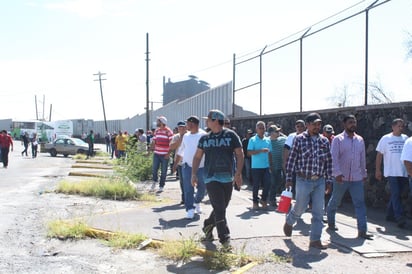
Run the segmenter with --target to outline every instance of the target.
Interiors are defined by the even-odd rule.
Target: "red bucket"
[[[281,213],[288,213],[291,203],[293,195],[292,191],[291,193],[291,188],[289,187],[288,189],[284,190],[281,194],[281,195],[277,211]]]

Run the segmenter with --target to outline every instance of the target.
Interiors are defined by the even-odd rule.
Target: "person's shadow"
[[[334,231],[326,230],[326,231],[330,236],[330,241],[336,246],[338,251],[342,253],[348,254],[355,250],[354,249],[354,248],[363,245],[365,241],[369,241],[368,240],[361,238],[344,238]]]
[[[276,255],[285,258],[289,258],[293,266],[298,268],[307,269],[312,269],[311,263],[320,261],[326,258],[328,255],[327,253],[315,248],[311,248],[307,251],[303,250],[295,245],[291,239],[285,239],[284,241],[286,245],[289,249],[289,253],[281,249],[274,249],[273,252]]]
[[[197,224],[193,222],[197,222],[200,218],[199,215],[194,215],[196,216],[192,219],[188,219],[184,218],[172,220],[166,220],[162,218],[159,218],[159,225],[152,228],[155,229],[164,230],[176,228],[184,228],[196,226],[200,226]]]
[[[260,215],[264,215],[269,214],[269,212],[268,210],[264,210],[260,209],[259,210],[247,209],[247,210],[240,214],[236,215],[236,217],[241,217],[239,218],[247,220],[252,219],[257,219]]]
[[[172,204],[174,205],[169,205],[161,207],[156,207],[152,209],[153,211],[153,212],[157,213],[170,210],[179,210],[185,208],[183,207],[179,204]]]

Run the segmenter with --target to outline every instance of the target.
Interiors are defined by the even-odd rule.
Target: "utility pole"
[[[36,120],[38,120],[38,112],[37,99],[37,95],[35,95],[35,104],[36,116]]]
[[[103,96],[102,87],[102,81],[107,79],[102,79],[101,77],[106,74],[105,73],[101,73],[100,70],[97,74],[93,74],[94,76],[98,76],[100,78],[93,81],[99,81],[100,86],[100,90],[102,103],[103,113],[104,117],[105,127],[106,132],[108,132],[107,122],[106,119],[105,108]]]
[[[146,131],[150,130],[150,119],[149,100],[149,60],[150,62],[149,55],[149,35],[150,34],[146,33],[146,75]]]

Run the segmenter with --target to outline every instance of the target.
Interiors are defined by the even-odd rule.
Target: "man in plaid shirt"
[[[330,145],[327,138],[319,134],[322,122],[320,115],[317,113],[310,113],[305,119],[307,130],[301,134],[297,135],[295,138],[288,157],[286,167],[286,188],[292,186],[292,173],[296,172],[296,191],[295,204],[286,217],[286,221],[283,228],[286,236],[291,236],[293,227],[297,220],[305,211],[310,201],[312,201],[312,220],[309,247],[324,249],[328,247],[322,244],[321,237],[323,222],[325,183],[332,183],[332,159],[330,151]]]

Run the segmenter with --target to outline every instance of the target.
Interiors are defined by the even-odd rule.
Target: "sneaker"
[[[195,213],[197,214],[201,214],[202,212],[201,208],[200,203],[195,203]]]
[[[202,238],[203,241],[213,241],[214,239],[213,233],[212,233],[214,226],[213,224],[210,224],[205,226],[202,228],[202,232],[203,231],[205,235]]]
[[[159,187],[159,190],[156,192],[160,193],[163,192],[164,188],[163,187]]]
[[[260,202],[262,206],[261,208],[264,210],[266,210],[268,206],[267,202],[262,200]]]
[[[338,231],[338,227],[334,224],[328,224],[328,226],[327,230],[334,231]]]
[[[323,243],[319,240],[315,241],[311,241],[309,245],[310,248],[315,248],[323,250],[323,249],[327,249],[328,246],[323,244],[321,244]]]
[[[373,235],[368,233],[365,231],[359,231],[358,234],[358,238],[362,238],[368,240],[373,240]]]
[[[404,228],[406,224],[406,218],[402,216],[402,217],[399,218],[396,222],[397,222],[397,226],[400,228]]]
[[[252,208],[254,210],[258,210],[259,208],[259,204],[255,202],[254,201]]]
[[[292,233],[293,226],[288,224],[286,221],[283,227],[284,234],[289,237],[293,234]]]
[[[194,212],[195,214],[194,209],[191,209],[187,211],[186,214],[186,219],[193,219],[194,217]]]
[[[224,252],[232,252],[233,248],[230,242],[230,239],[226,239],[223,243],[222,241],[222,249],[220,249]]]
[[[150,189],[150,192],[154,192],[156,188],[156,182],[153,182]]]

